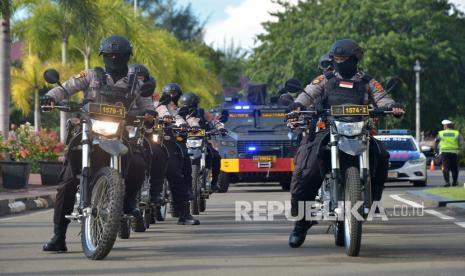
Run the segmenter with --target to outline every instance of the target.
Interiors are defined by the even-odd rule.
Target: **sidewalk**
[[[428,193],[423,190],[414,190],[412,191],[407,191],[407,195],[408,194],[414,197],[419,198],[424,202],[435,205],[438,207],[447,207],[465,209],[465,203],[459,202],[461,203],[449,203],[445,206],[441,206],[440,202],[453,201],[455,200],[435,195]]]
[[[4,216],[19,213],[29,210],[44,209],[54,207],[57,186],[42,186],[41,183],[39,174],[31,174],[29,181],[29,184],[26,189],[16,189],[14,190],[1,187],[0,194],[0,216]]]

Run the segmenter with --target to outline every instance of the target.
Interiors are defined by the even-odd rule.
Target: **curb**
[[[15,214],[31,210],[43,209],[52,208],[55,203],[55,194],[52,195],[36,196],[24,198],[8,199],[0,200],[0,216],[12,215]]]
[[[407,193],[415,197],[421,198],[422,199],[427,202],[435,205],[442,208],[443,207],[439,206],[439,202],[444,201],[450,201],[451,199],[438,196],[427,193],[422,190],[417,190],[413,191],[407,191]],[[462,209],[465,209],[465,203],[450,203],[446,206],[449,207]]]

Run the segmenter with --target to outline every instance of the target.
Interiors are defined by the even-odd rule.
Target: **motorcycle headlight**
[[[110,136],[115,135],[118,131],[119,126],[120,122],[111,122],[98,120],[92,119],[92,131],[103,136]]]
[[[161,138],[160,134],[153,134],[152,137],[152,141],[156,143],[160,143],[160,136]]]
[[[356,122],[345,122],[335,121],[336,128],[338,133],[345,136],[354,136],[359,135],[362,131],[365,124],[364,121]]]
[[[200,139],[187,139],[186,146],[190,148],[192,148],[201,147],[202,145],[202,140]]]

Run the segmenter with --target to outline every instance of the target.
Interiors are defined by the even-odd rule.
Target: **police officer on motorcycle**
[[[394,116],[401,116],[404,112],[402,106],[395,103],[389,95],[387,95],[380,83],[363,72],[358,70],[357,66],[363,55],[363,50],[357,43],[349,39],[343,39],[336,42],[332,45],[328,54],[334,68],[334,72],[326,72],[313,80],[296,99],[290,108],[294,110],[304,110],[314,104],[316,108],[329,109],[332,105],[355,104],[370,104],[382,108],[392,108]],[[291,212],[295,217],[298,213],[298,201],[314,201],[323,180],[325,164],[328,168],[329,157],[324,150],[324,146],[329,142],[327,129],[316,133],[314,140],[312,142],[307,135],[302,141],[295,157],[295,170],[292,175],[291,186]],[[389,155],[380,142],[371,138],[370,153],[370,164],[372,169],[373,201],[380,201],[387,175]],[[289,246],[295,248],[301,246],[305,240],[306,235],[313,222],[304,219],[296,221],[294,228],[289,237]],[[291,118],[289,122],[295,120]]]
[[[216,128],[223,136],[227,134],[226,130],[221,122],[213,120],[213,114],[207,112],[206,113],[204,109],[197,107],[200,102],[200,97],[192,92],[187,92],[181,96],[179,101],[179,105],[182,111],[180,113],[186,120],[190,127],[197,127],[209,131],[213,128]],[[207,145],[208,152],[207,153],[207,164],[211,164],[212,176],[211,187],[212,191],[217,191],[218,189],[217,183],[220,171],[221,162],[221,158],[218,151],[214,149],[210,142]]]
[[[168,129],[165,134],[170,138],[164,142],[169,154],[168,165],[166,175],[172,195],[174,211],[179,217],[178,224],[183,225],[198,225],[200,222],[191,215],[189,201],[192,188],[192,172],[191,163],[185,143],[185,137],[176,135]],[[178,113],[177,105],[182,93],[181,87],[175,83],[170,83],[163,87],[161,96],[156,109],[160,117],[164,119],[166,123],[174,125],[178,127],[188,127],[187,122]]]
[[[132,52],[132,45],[126,38],[119,36],[110,36],[102,41],[98,53],[103,56],[103,61],[105,65],[105,71],[101,68],[85,70],[63,83],[63,87],[55,87],[39,100],[42,106],[53,106],[67,98],[67,97],[80,91],[84,91],[84,101],[89,101],[107,103],[122,103],[127,107],[133,101],[135,96],[128,93],[135,82],[135,94],[146,89],[154,90],[155,82],[153,78],[149,77],[143,81],[139,80],[132,75],[128,73],[128,62]],[[72,214],[75,201],[75,196],[79,182],[78,174],[80,173],[81,155],[77,138],[81,134],[77,134],[69,143],[63,170],[61,172],[59,180],[60,185],[57,192],[54,213],[54,237],[43,246],[43,251],[67,251],[65,239],[68,225],[71,221],[64,216]],[[141,214],[136,207],[135,197],[144,179],[144,173],[146,164],[141,150],[131,147],[130,153],[123,158],[123,175],[126,187],[124,202],[124,213],[137,216]],[[135,103],[139,114],[133,115],[156,114],[151,97],[138,97]],[[96,157],[94,161],[98,160],[98,152]]]

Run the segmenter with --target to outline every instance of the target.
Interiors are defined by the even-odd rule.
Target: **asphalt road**
[[[103,261],[88,261],[81,252],[78,223],[72,224],[68,234],[68,247],[70,252],[61,254],[45,253],[41,251],[42,244],[51,236],[52,227],[51,222],[52,214],[50,210],[13,217],[0,219],[0,275],[59,275],[74,274],[97,275],[123,274],[184,275],[465,275],[465,225],[459,226],[460,222],[465,222],[465,212],[452,209],[440,209],[427,206],[423,215],[408,208],[409,216],[394,216],[394,205],[405,204],[398,199],[410,199],[404,192],[414,188],[405,183],[389,183],[382,200],[388,215],[389,221],[376,220],[364,224],[362,247],[360,257],[347,257],[342,248],[335,246],[332,235],[326,234],[328,224],[322,223],[312,228],[304,245],[298,249],[289,248],[286,242],[293,223],[285,220],[284,216],[278,216],[275,221],[246,222],[235,220],[234,206],[236,201],[271,200],[288,201],[289,194],[281,191],[278,185],[235,186],[226,194],[214,194],[207,206],[207,212],[199,216],[201,226],[178,226],[172,218],[163,223],[154,224],[146,233],[133,233],[130,240],[118,240],[109,256]],[[430,176],[430,186],[439,185],[443,182],[437,172]],[[462,171],[461,184],[465,181]]]

